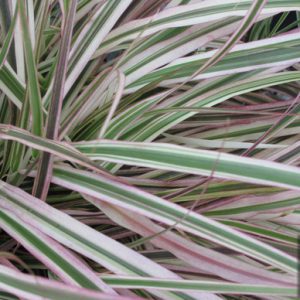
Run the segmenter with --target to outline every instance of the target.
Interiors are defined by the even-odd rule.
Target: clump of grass
[[[297,295],[297,237],[300,221],[299,115],[300,43],[299,19],[300,3],[295,0],[232,0],[228,1],[158,0],[43,0],[14,0],[1,2],[0,43],[0,135],[1,149],[0,225],[1,231],[0,258],[0,299],[177,299],[237,300],[264,299],[290,299]]]

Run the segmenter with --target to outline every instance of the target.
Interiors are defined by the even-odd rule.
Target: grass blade
[[[37,71],[32,46],[32,42],[30,37],[29,28],[26,15],[26,10],[24,1],[18,0],[18,7],[22,28],[23,35],[24,49],[25,58],[26,62],[27,76],[29,91],[29,95],[30,105],[32,116],[32,132],[38,136],[42,136],[43,132],[43,117],[41,97],[39,88]]]
[[[64,86],[66,77],[68,58],[76,10],[77,4],[77,0],[72,0],[63,26],[62,35],[64,38],[61,42],[55,74],[54,78],[53,91],[49,109],[45,136],[46,138],[55,140],[58,138],[58,134],[64,91]],[[38,175],[36,178],[33,188],[33,195],[43,200],[46,199],[50,183],[52,170],[53,158],[50,153],[42,153],[38,169]]]
[[[81,288],[69,286],[56,281],[50,280],[35,276],[23,274],[0,264],[0,286],[2,290],[9,292],[23,298],[37,300],[46,299],[44,298],[56,300],[56,299],[75,300],[137,300],[141,298],[136,297],[126,297],[106,294]]]

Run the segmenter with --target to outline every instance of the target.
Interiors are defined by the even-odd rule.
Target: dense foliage
[[[299,166],[300,108],[300,0],[2,0],[0,4],[0,176],[0,299],[88,299],[243,300],[259,299],[276,300],[295,299],[297,292],[297,237],[300,227],[300,170]]]

